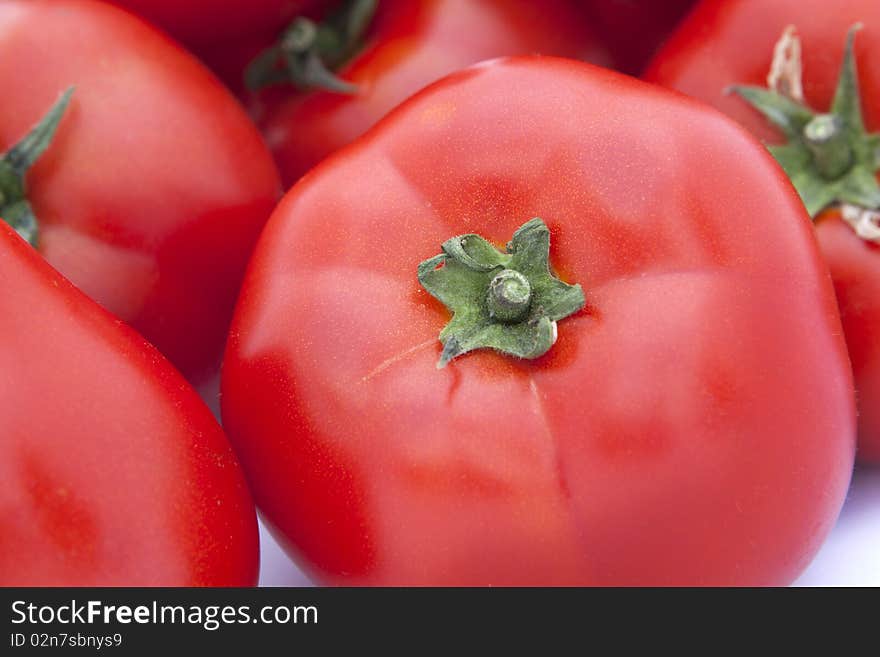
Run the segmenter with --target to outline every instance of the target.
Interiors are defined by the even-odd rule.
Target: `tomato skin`
[[[694,4],[696,0],[581,0],[594,24],[601,30],[600,34],[613,54],[618,69],[631,74],[639,74],[651,57],[664,40],[672,33],[675,27]]]
[[[877,332],[880,327],[880,246],[861,240],[843,220],[838,210],[829,210],[819,217],[816,228],[821,249],[832,275],[857,388],[858,411],[858,446],[857,455],[860,462],[880,464],[880,343],[877,339]]]
[[[16,90],[15,98],[0,105],[0,149],[5,150],[24,136],[68,87],[75,86],[74,96],[49,149],[27,175],[28,195],[41,226],[39,249],[49,262],[87,294],[142,333],[192,379],[216,371],[241,277],[250,251],[280,192],[279,176],[260,137],[236,101],[197,61],[145,24],[103,3],[71,0],[11,0],[0,4],[0,49],[18,54],[0,60],[0,83]]]
[[[316,6],[330,4],[319,0],[211,0],[210,6],[202,0],[105,0],[141,16],[190,47],[198,47],[236,39],[240,35],[282,28],[286,22],[298,14]]]
[[[252,112],[263,132],[279,166],[285,186],[289,186],[325,157],[358,137],[403,100],[423,87],[447,74],[485,59],[506,55],[541,53],[606,63],[610,60],[604,48],[588,28],[588,22],[572,3],[562,0],[550,0],[539,4],[526,0],[417,0],[384,0],[380,3],[362,52],[339,71],[340,77],[360,87],[358,92],[349,96],[326,92],[297,92],[291,85],[268,89],[250,103]]]
[[[257,582],[259,551],[256,518],[244,477],[225,436],[207,408],[171,365],[136,333],[80,293],[4,223],[0,222],[0,351],[0,553],[0,586],[140,586],[253,585]]]
[[[871,0],[843,0],[835,3],[805,2],[794,0],[702,1],[649,67],[645,79],[691,95],[720,109],[764,141],[778,144],[782,136],[760,115],[739,98],[724,94],[724,88],[733,83],[765,86],[775,44],[786,25],[795,25],[802,44],[805,103],[820,110],[829,108],[838,79],[845,35],[850,26],[860,22],[864,25],[855,40],[855,51],[865,124],[869,131],[880,131],[880,69],[870,63],[880,60],[880,4]],[[880,290],[877,283],[880,266],[880,250],[857,237],[851,229],[845,237],[838,211],[817,220],[817,237],[832,274],[854,371],[859,403],[859,461],[880,463],[880,347],[874,337],[880,329]]]
[[[249,267],[224,360],[222,408],[225,429],[236,447],[262,513],[293,557],[318,581],[344,585],[429,584],[783,584],[793,580],[815,553],[839,513],[852,469],[855,421],[852,380],[832,290],[800,201],[764,148],[725,118],[688,99],[590,65],[550,57],[497,60],[454,74],[408,100],[361,139],[321,164],[290,191],[269,221]],[[502,245],[523,222],[539,215],[551,230],[551,262],[562,280],[583,284],[588,309],[559,323],[559,339],[547,355],[530,362],[479,350],[438,371],[439,334],[449,312],[417,285],[416,266],[450,236],[474,231]]]
[[[880,127],[880,69],[865,63],[876,61],[880,55],[880,4],[871,0],[841,0],[830,3],[812,0],[702,0],[694,9],[649,65],[642,79],[672,88],[712,105],[734,119],[764,141],[777,142],[780,136],[760,114],[736,96],[724,92],[732,83],[765,86],[775,45],[788,25],[795,25],[802,44],[805,101],[811,107],[825,109],[829,108],[838,79],[845,37],[849,28],[860,21],[865,25],[856,38],[855,50],[866,125]]]

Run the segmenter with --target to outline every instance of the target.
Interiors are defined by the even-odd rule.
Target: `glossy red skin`
[[[256,517],[244,477],[225,436],[207,408],[174,368],[136,333],[80,293],[4,223],[0,226],[0,378],[0,586],[153,586],[256,585],[259,553]]]
[[[278,173],[259,135],[233,97],[196,60],[146,24],[104,3],[70,0],[0,2],[0,49],[17,55],[0,59],[0,84],[16,92],[0,105],[0,152],[19,140],[48,110],[63,90],[75,84],[74,96],[49,149],[27,175],[28,194],[41,226],[39,249],[46,259],[92,298],[136,328],[193,380],[216,370],[240,282],[250,251],[279,194]]]
[[[853,462],[855,419],[852,380],[830,281],[800,201],[764,148],[733,123],[691,100],[596,67],[556,58],[516,58],[490,62],[450,76],[409,100],[360,140],[320,165],[289,193],[270,220],[249,266],[223,366],[223,418],[265,518],[293,556],[319,581],[337,584],[784,584],[792,581],[811,559],[838,515]],[[560,322],[558,343],[541,359],[525,362],[486,351],[470,353],[438,371],[439,333],[450,314],[418,285],[415,267],[451,236],[474,231],[502,245],[523,222],[541,216],[552,230],[551,259],[562,279],[584,285],[588,308]]]
[[[598,31],[611,51],[618,69],[631,74],[639,74],[656,50],[671,33],[690,8],[695,4],[695,0],[580,0]]]
[[[760,138],[774,144],[782,138],[762,116],[737,97],[723,94],[726,87],[734,83],[765,85],[774,45],[787,25],[795,24],[802,42],[805,98],[809,106],[822,110],[830,107],[839,73],[846,30],[860,21],[864,26],[856,38],[856,57],[866,125],[870,131],[880,131],[880,68],[870,63],[880,61],[880,3],[872,0],[841,0],[833,3],[807,2],[800,0],[733,0],[702,2],[648,68],[645,79],[681,91],[719,108]],[[844,230],[838,211],[830,211],[817,220],[817,236],[832,273],[853,366],[859,401],[859,461],[880,463],[880,332],[880,247],[867,244],[851,230]]]
[[[538,3],[527,0],[382,0],[362,51],[338,72],[341,77],[360,87],[355,95],[343,95],[325,92],[298,92],[291,86],[273,87],[251,102],[252,113],[256,118],[278,163],[285,186],[289,186],[326,156],[357,138],[399,103],[423,87],[447,74],[486,59],[507,55],[539,53],[577,58],[604,64],[609,62],[608,54],[590,30],[585,15],[569,0],[554,0]]]
[[[857,458],[864,463],[880,463],[880,341],[877,336],[880,331],[880,245],[872,244],[858,238],[836,211],[829,211],[820,217],[816,227],[818,240],[832,275],[856,383],[858,406],[858,443]]]
[[[291,19],[299,13],[330,2],[318,0],[105,0],[141,16],[190,47],[198,47],[237,39],[243,34],[280,29]]]

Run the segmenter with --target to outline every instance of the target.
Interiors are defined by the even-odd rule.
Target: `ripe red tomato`
[[[616,64],[619,69],[632,74],[640,73],[650,58],[661,44],[672,32],[677,24],[694,4],[696,0],[581,0],[588,14],[612,52]]]
[[[518,58],[489,62],[454,74],[407,101],[361,139],[320,165],[289,192],[266,227],[245,280],[223,366],[223,423],[245,467],[258,505],[288,551],[319,581],[343,584],[779,584],[791,582],[810,560],[838,515],[852,470],[855,424],[852,380],[831,286],[801,203],[766,150],[733,123],[687,98],[590,65],[557,58]],[[438,369],[439,333],[450,312],[418,284],[417,266],[452,236],[473,232],[501,246],[533,216],[549,225],[551,265],[563,282],[582,285],[587,308],[558,322],[558,340],[543,357],[525,361],[481,348]],[[492,329],[509,338],[530,327],[520,324]],[[485,288],[460,287],[481,305]]]
[[[233,97],[194,59],[144,23],[104,3],[71,0],[12,0],[0,3],[0,50],[16,55],[0,58],[0,83],[15,91],[0,107],[0,153],[22,140],[69,86],[75,90],[52,143],[25,176],[27,197],[39,223],[38,248],[48,261],[87,294],[140,331],[189,376],[194,378],[215,368],[222,349],[236,294],[252,246],[277,199],[280,187],[277,172],[259,134]]]
[[[865,127],[872,132],[880,131],[880,68],[874,65],[880,58],[880,3],[873,0],[842,0],[834,3],[806,2],[799,0],[707,0],[701,3],[647,70],[646,79],[676,89],[714,105],[766,141],[779,144],[782,136],[769,122],[740,97],[724,92],[731,83],[765,86],[777,40],[788,25],[794,26],[800,39],[803,59],[803,91],[806,105],[818,112],[829,111],[841,71],[841,55],[848,29],[858,22],[864,26],[855,36],[855,55]],[[854,372],[859,402],[859,460],[880,462],[880,342],[876,337],[880,331],[880,244],[862,239],[844,223],[839,207],[833,207],[816,216],[816,232],[834,281]]]
[[[168,362],[138,335],[80,293],[4,223],[0,225],[0,394],[0,586],[136,586],[255,585],[258,571],[258,538],[255,511],[242,472],[224,435],[204,404]]]
[[[250,105],[281,170],[283,183],[289,186],[326,156],[358,137],[405,98],[442,76],[481,60],[504,55],[540,53],[580,58],[606,64],[609,60],[604,48],[588,28],[588,21],[574,5],[566,0],[552,0],[536,3],[526,0],[383,0],[379,4],[360,51],[338,70],[339,77],[357,87],[354,93],[342,94],[325,91],[300,91],[290,84],[269,87]]]
[[[310,8],[328,2],[319,0],[212,0],[208,3],[203,0],[105,0],[136,13],[167,32],[188,46],[195,47],[226,42],[237,39],[241,35],[280,28],[295,15]]]

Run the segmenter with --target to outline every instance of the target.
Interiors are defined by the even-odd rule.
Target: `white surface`
[[[796,586],[880,586],[880,468],[859,468],[854,476],[852,485],[842,512],[837,524],[813,562],[795,583]],[[262,565],[260,582],[261,586],[309,586],[310,582],[285,555],[269,533],[261,524],[261,551]]]
[[[794,584],[798,586],[880,586],[880,467],[867,468],[857,468],[844,507],[836,525],[813,562]]]

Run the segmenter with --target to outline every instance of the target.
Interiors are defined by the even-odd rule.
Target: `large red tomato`
[[[277,172],[259,134],[233,97],[193,58],[138,19],[103,3],[72,0],[10,0],[0,3],[0,71],[0,82],[13,92],[0,106],[0,153],[21,144],[67,88],[74,87],[70,103],[47,150],[20,179],[38,225],[34,242],[47,260],[88,295],[139,330],[189,376],[196,377],[216,366],[224,341],[236,294],[249,253],[280,192]],[[21,200],[6,193],[0,204],[5,209]]]
[[[266,227],[249,269],[233,325],[223,373],[223,418],[263,512],[287,549],[319,581],[344,584],[780,584],[791,582],[810,560],[837,517],[852,470],[855,425],[852,381],[830,281],[802,206],[779,167],[756,141],[723,116],[687,98],[590,65],[556,58],[517,58],[490,62],[452,75],[403,104],[368,134],[318,167],[288,194]],[[549,228],[550,266],[562,282],[581,285],[587,307],[563,319],[578,303],[559,304],[546,295],[561,282],[548,279],[546,243],[524,240],[543,224]],[[498,284],[512,301],[526,289],[524,318],[488,300]],[[437,364],[482,342],[535,358],[526,360],[483,348]],[[519,273],[502,276],[493,259]],[[511,239],[511,255],[495,251]]]
[[[766,86],[776,45],[787,26],[794,26],[800,45],[802,71],[803,105],[814,113],[830,112],[841,74],[844,45],[849,29],[860,22],[864,28],[854,34],[853,62],[857,66],[860,106],[864,128],[868,133],[880,131],[880,68],[874,64],[880,59],[880,3],[873,0],[843,0],[831,3],[790,0],[707,0],[701,3],[648,69],[646,79],[676,89],[714,105],[770,143],[777,144],[785,140],[783,133],[739,96],[724,92],[732,84]],[[838,206],[826,207],[821,198],[817,204],[805,198],[815,213],[817,237],[832,273],[854,371],[859,402],[859,460],[880,462],[880,340],[876,339],[880,332],[880,214],[862,219],[876,224],[861,236],[849,227]],[[873,210],[880,210],[880,188],[874,184],[874,191],[857,195]],[[876,175],[880,160],[865,169],[865,176]],[[828,184],[838,184],[837,176],[829,176]],[[851,169],[843,171],[840,179],[851,174]]]
[[[440,77],[484,59],[506,55],[541,53],[579,58],[602,63],[608,63],[608,55],[588,27],[588,21],[570,0],[553,0],[537,3],[527,0],[383,0],[366,30],[362,44],[353,56],[337,70],[338,77],[354,87],[347,94],[311,89],[299,89],[292,84],[281,84],[268,88],[250,104],[280,168],[285,185],[290,185],[322,159],[359,136],[404,99]]]
[[[0,415],[0,586],[139,586],[255,585],[259,553],[255,512],[242,472],[224,435],[204,404],[168,362],[136,333],[77,291],[4,223],[0,222]]]

